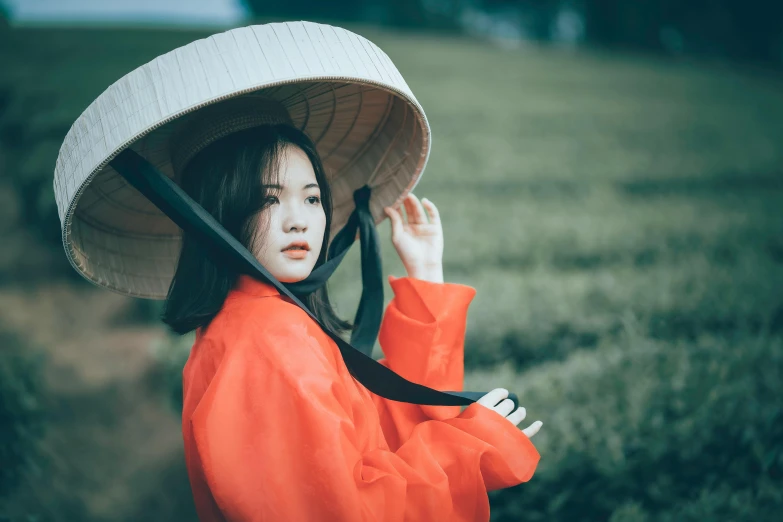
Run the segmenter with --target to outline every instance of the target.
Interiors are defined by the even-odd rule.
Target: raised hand
[[[399,210],[388,207],[384,209],[391,221],[392,227],[392,242],[406,269],[408,276],[434,282],[443,282],[442,260],[444,243],[442,227],[438,210],[432,202],[425,198],[421,201],[411,192],[404,200],[407,221],[403,219],[402,214]],[[427,215],[423,212],[426,206]]]

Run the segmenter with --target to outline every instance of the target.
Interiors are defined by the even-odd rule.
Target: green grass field
[[[395,62],[425,110],[433,129],[432,156],[416,192],[438,205],[445,225],[445,280],[474,286],[478,291],[469,316],[466,388],[484,390],[504,386],[519,394],[531,420],[541,419],[544,427],[535,440],[543,459],[531,483],[491,495],[493,520],[772,520],[783,505],[783,411],[780,405],[783,364],[783,78],[768,72],[630,56],[538,49],[502,50],[474,41],[356,29],[382,47]],[[29,138],[22,148],[4,149],[16,169],[12,176],[44,178],[50,186],[58,146],[71,123],[94,97],[120,76],[159,54],[203,35],[189,32],[27,29],[3,36],[1,86],[13,102],[4,115]],[[356,248],[332,280],[331,291],[340,313],[352,318],[360,291]],[[405,275],[391,244],[388,222],[380,226],[386,273]],[[41,206],[53,205],[53,195],[42,193]]]

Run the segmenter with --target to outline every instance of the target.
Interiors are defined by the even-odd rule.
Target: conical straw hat
[[[383,51],[367,39],[342,28],[302,21],[242,27],[201,39],[160,56],[122,77],[93,101],[71,127],[60,150],[55,169],[54,188],[66,254],[73,267],[92,283],[129,296],[165,299],[178,261],[182,231],[108,164],[126,147],[138,153],[164,174],[177,181],[182,162],[192,157],[200,138],[193,138],[207,111],[224,116],[239,107],[250,115],[266,112],[258,107],[283,107],[286,113],[275,118],[289,121],[312,138],[327,170],[334,204],[332,235],[342,228],[354,208],[353,192],[364,185],[372,187],[370,210],[377,224],[384,219],[383,206],[397,206],[417,183],[430,153],[430,129],[424,112],[395,66]],[[212,128],[207,134],[218,136]]]

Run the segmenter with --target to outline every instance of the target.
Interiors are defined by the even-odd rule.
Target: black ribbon
[[[311,276],[302,281],[285,285],[272,276],[244,246],[175,183],[152,166],[146,159],[129,149],[125,149],[110,162],[111,166],[182,229],[194,234],[208,246],[217,250],[231,263],[250,276],[269,281],[281,294],[285,295],[306,312],[336,343],[351,374],[371,392],[390,400],[415,404],[452,406],[472,404],[487,392],[457,391],[438,391],[405,379],[370,357],[371,350],[379,330],[383,309],[382,281],[379,244],[373,218],[369,210],[370,188],[365,186],[354,193],[356,207],[344,228],[337,233],[328,253],[334,257],[312,272]],[[325,327],[296,296],[310,292],[323,285],[339,264],[354,241],[357,228],[360,235],[363,290],[357,314],[357,326],[350,339],[361,347],[353,346]],[[509,392],[509,397],[518,408],[518,396]]]

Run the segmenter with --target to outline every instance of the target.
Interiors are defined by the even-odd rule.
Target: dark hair
[[[326,216],[325,231],[322,245],[315,267],[322,265],[327,259],[332,211],[331,194],[323,166],[314,144],[305,133],[289,125],[279,124],[261,126],[233,133],[216,141],[197,154],[186,166],[182,174],[181,187],[245,247],[252,245],[265,235],[254,216],[264,208],[264,203],[269,195],[262,186],[276,184],[279,176],[281,154],[287,146],[297,146],[310,158],[321,193],[322,207]],[[233,266],[210,249],[204,247],[197,237],[184,231],[181,250],[175,274],[168,293],[162,319],[174,332],[184,334],[200,327],[207,327],[220,310],[229,292],[236,283],[239,273]],[[302,301],[324,326],[336,333],[352,328],[351,324],[338,318],[330,303],[325,285],[305,297]]]

